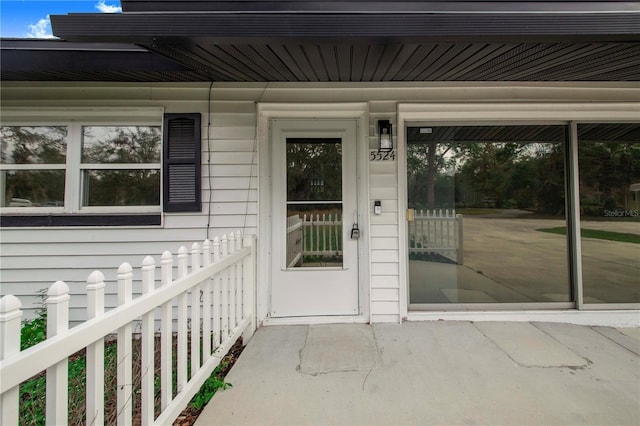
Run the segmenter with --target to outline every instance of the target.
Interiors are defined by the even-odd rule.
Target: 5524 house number
[[[387,151],[370,150],[369,159],[371,161],[395,161],[396,159],[396,154],[395,150]]]

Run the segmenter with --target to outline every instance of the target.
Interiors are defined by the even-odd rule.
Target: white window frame
[[[162,108],[86,108],[27,109],[18,108],[3,111],[1,126],[65,126],[67,130],[66,164],[35,164],[24,165],[4,164],[0,165],[0,171],[18,170],[55,169],[65,169],[65,184],[64,207],[1,207],[0,213],[17,215],[58,214],[122,214],[161,213],[163,204],[162,195],[162,156],[163,112]],[[110,126],[114,127],[135,126],[150,126],[159,127],[161,136],[160,163],[133,163],[129,164],[113,163],[81,163],[81,157],[83,126]],[[152,169],[160,171],[159,192],[160,196],[158,205],[148,206],[82,206],[83,182],[83,170],[103,170],[128,169]]]

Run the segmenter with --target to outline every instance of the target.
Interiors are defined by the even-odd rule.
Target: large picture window
[[[47,211],[73,213],[84,210],[91,212],[139,212],[160,211],[162,133],[160,125],[87,125],[72,123],[57,125],[10,125],[1,127],[2,147],[1,191],[3,212],[42,212]]]
[[[72,226],[95,225],[157,225],[161,224],[163,145],[162,118],[160,109],[103,110],[87,111],[75,110],[53,110],[29,111],[17,109],[7,111],[0,126],[0,209],[2,226]]]
[[[0,127],[1,158],[0,167],[0,226],[88,226],[161,225],[162,212],[201,212],[201,118],[199,113],[162,113],[161,108],[78,109],[74,108],[37,110],[16,108],[4,110]]]
[[[407,204],[411,212],[408,216],[409,290],[410,303],[414,305],[444,304],[567,303],[572,301],[567,255],[565,183],[565,148],[567,140],[567,127],[562,125],[425,126],[407,127]]]

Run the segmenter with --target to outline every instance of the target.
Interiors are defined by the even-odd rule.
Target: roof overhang
[[[125,42],[151,46],[159,44],[219,43],[224,44],[328,42],[339,43],[390,43],[485,42],[640,42],[640,11],[635,12],[547,13],[487,13],[467,12],[445,13],[411,12],[307,12],[293,13],[271,12],[179,12],[115,14],[75,14],[51,16],[52,26],[55,35],[66,40],[78,42]]]
[[[191,72],[189,78],[217,81],[350,81],[640,81],[640,2],[602,1],[495,1],[491,2],[474,0],[381,2],[361,0],[290,1],[268,0],[212,1],[184,0],[122,0],[124,14],[72,14],[51,16],[54,35],[74,43],[121,43],[137,45],[180,64]]]
[[[13,39],[3,39],[0,46],[1,77],[3,81],[202,81],[208,77],[199,73],[184,65],[152,52],[142,47],[130,44],[106,43],[74,43],[61,40]]]

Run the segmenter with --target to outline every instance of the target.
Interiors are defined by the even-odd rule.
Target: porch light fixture
[[[378,141],[379,143],[378,147],[378,151],[387,152],[393,150],[392,126],[389,120],[378,120]]]

